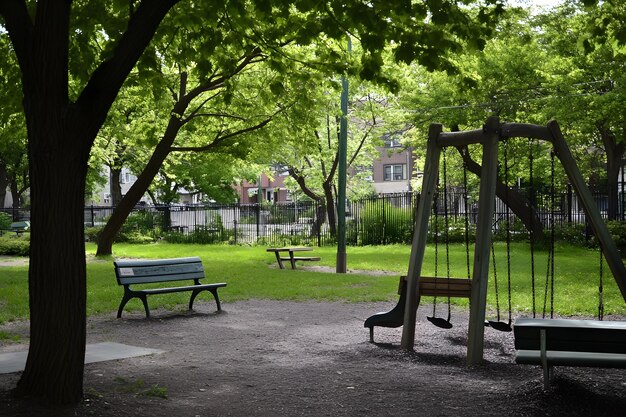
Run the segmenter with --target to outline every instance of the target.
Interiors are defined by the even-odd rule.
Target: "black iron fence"
[[[117,241],[133,241],[145,239],[165,239],[171,242],[253,244],[278,245],[326,245],[335,243],[334,231],[327,222],[325,208],[313,202],[290,203],[177,205],[161,206],[143,205],[135,207],[123,227]],[[415,212],[419,196],[417,192],[385,195],[348,202],[346,206],[346,240],[348,245],[411,244]],[[437,225],[431,226],[429,233],[440,233],[447,222],[449,238],[458,240],[463,236],[466,222],[471,229],[476,224],[478,205],[471,197],[466,200],[462,190],[450,189],[445,193],[440,192],[434,203],[433,212],[437,214]],[[554,199],[549,193],[534,192],[538,216],[544,227],[548,228],[552,225],[557,229],[576,227],[583,231],[587,218],[575,193],[567,192],[555,194]],[[106,206],[86,206],[84,212],[86,235],[89,239],[96,239],[98,233],[112,213],[113,208]],[[503,230],[506,223],[518,236],[526,233],[523,223],[497,198],[493,222],[496,235]],[[5,208],[0,210],[14,221],[29,219],[29,209]],[[607,195],[595,192],[594,197],[602,215],[606,217]],[[624,205],[620,203],[619,212],[622,219]]]

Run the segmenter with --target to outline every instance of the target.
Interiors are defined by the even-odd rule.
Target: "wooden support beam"
[[[556,155],[562,163],[569,180],[580,199],[587,217],[601,246],[603,253],[617,283],[623,298],[626,302],[626,270],[616,245],[603,220],[591,193],[586,184],[564,139],[557,122],[553,120],[548,123],[548,127],[551,132],[553,137],[552,141]]]
[[[500,125],[497,117],[489,117],[483,129],[485,137],[483,149],[481,177],[479,196],[479,206],[472,280],[472,292],[470,300],[470,317],[468,335],[468,354],[467,361],[469,365],[481,364],[483,358],[484,326],[491,243],[492,239],[492,224],[497,176],[498,158],[498,148]]]
[[[414,346],[416,317],[418,302],[418,283],[423,262],[428,229],[428,223],[434,197],[436,193],[440,154],[441,150],[437,145],[437,139],[442,130],[442,124],[430,124],[421,193],[416,214],[407,278],[407,294],[405,306],[401,347],[406,350],[412,350]]]

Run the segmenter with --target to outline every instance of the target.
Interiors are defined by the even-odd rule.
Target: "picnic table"
[[[296,269],[296,261],[318,261],[322,258],[318,257],[308,256],[295,256],[295,252],[301,252],[312,251],[312,247],[283,247],[279,248],[268,248],[266,252],[273,252],[275,255],[280,269],[285,269],[283,261],[290,261],[291,267],[292,269]]]

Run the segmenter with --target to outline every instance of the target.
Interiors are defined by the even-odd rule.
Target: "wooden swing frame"
[[[428,229],[428,221],[436,191],[440,154],[444,147],[480,144],[483,148],[479,195],[479,205],[470,294],[470,311],[467,353],[467,364],[474,365],[482,363],[484,346],[484,327],[489,269],[490,250],[492,239],[492,219],[494,211],[495,191],[497,179],[498,142],[510,138],[528,138],[546,141],[552,144],[556,155],[559,159],[573,188],[579,196],[585,213],[600,244],[607,263],[613,274],[623,298],[626,302],[626,270],[616,246],[568,147],[556,121],[551,121],[545,126],[526,124],[500,124],[498,117],[489,117],[482,129],[462,132],[443,132],[441,124],[430,124],[421,195],[418,203],[407,277],[407,290],[401,346],[408,351],[414,348],[417,306],[421,295],[431,295],[429,289],[435,288],[438,295],[448,289],[446,278],[421,276]]]

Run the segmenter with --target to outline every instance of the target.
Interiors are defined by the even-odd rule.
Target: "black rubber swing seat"
[[[490,320],[485,322],[485,326],[487,326],[499,331],[506,332],[510,332],[512,331],[512,327],[510,323],[508,323],[501,321]]]
[[[437,327],[444,329],[449,329],[453,327],[452,323],[447,319],[442,318],[438,317],[428,317],[427,315],[427,320]]]

